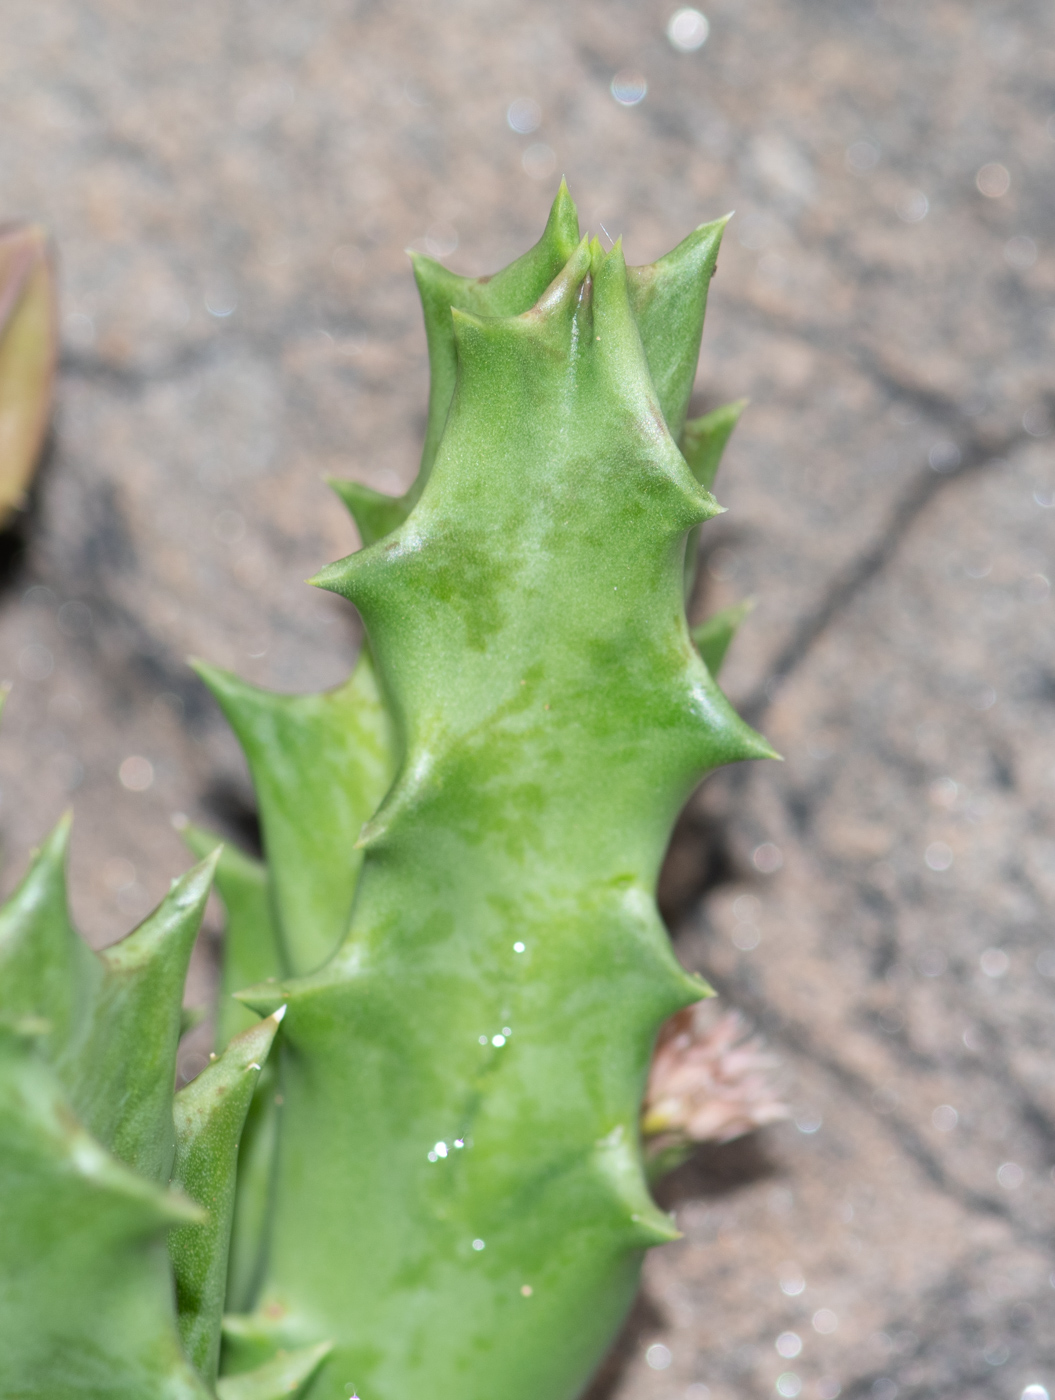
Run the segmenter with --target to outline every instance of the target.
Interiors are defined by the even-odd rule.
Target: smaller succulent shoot
[[[85,1400],[267,1400],[296,1394],[317,1372],[331,1348],[326,1338],[286,1351],[255,1370],[227,1381],[217,1379],[240,1141],[282,1016],[281,1009],[237,1035],[197,1078],[173,1095],[185,973],[220,852],[219,848],[174,884],[160,906],[125,938],[96,953],[83,941],[71,923],[66,900],[65,863],[70,821],[64,818],[35,857],[27,876],[0,911],[0,1396],[44,1400],[75,1394]]]
[[[677,1013],[666,1023],[659,1034],[651,1066],[641,1122],[650,1177],[654,1180],[687,1160],[698,1143],[728,1143],[767,1124],[787,1119],[791,1112],[782,1099],[774,1077],[780,1063],[736,1009],[714,1016],[709,1001],[702,1001]]]
[[[47,235],[40,226],[24,224],[0,225],[0,529],[23,504],[47,433],[57,352],[57,307],[54,268]]]

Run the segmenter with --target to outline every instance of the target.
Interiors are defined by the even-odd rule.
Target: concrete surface
[[[348,611],[300,581],[355,540],[321,475],[351,474],[395,490],[414,472],[427,383],[424,347],[404,246],[430,247],[461,271],[490,271],[534,240],[563,169],[588,227],[623,235],[631,261],[651,260],[701,220],[737,209],[712,297],[697,390],[700,407],[751,396],[718,487],[729,514],[706,528],[701,611],[751,593],[761,602],[729,659],[726,686],[788,759],[715,777],[678,829],[663,889],[682,955],[759,1024],[782,1057],[796,1121],[702,1156],[666,1185],[686,1238],[649,1259],[643,1297],[593,1400],[729,1400],[774,1394],[818,1400],[1016,1400],[1029,1383],[1055,1388],[1055,725],[1052,575],[1055,547],[1055,10],[1039,1],[713,0],[705,45],[678,53],[664,34],[673,3],[286,1],[5,0],[0,28],[0,212],[49,222],[61,247],[65,346],[54,441],[29,518],[3,544],[0,658],[15,683],[0,745],[5,888],[66,802],[74,804],[73,906],[97,944],[129,929],[187,862],[168,819],[178,809],[235,834],[252,829],[251,797],[235,745],[182,659],[193,652],[281,689],[315,689],[345,674],[358,638]],[[621,107],[608,85],[621,70],[647,78],[645,100]],[[514,100],[538,103],[538,129],[517,134],[506,115]],[[210,957],[203,944],[191,998],[207,996]]]

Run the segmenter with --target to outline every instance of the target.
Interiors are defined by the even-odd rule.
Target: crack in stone
[[[93,353],[64,350],[59,359],[59,376],[104,384],[116,391],[127,395],[141,392],[149,387],[184,377],[201,368],[217,364],[223,357],[223,351],[230,346],[214,341],[189,344],[180,348],[175,355],[155,368],[121,364],[104,356]]]
[[[896,1112],[874,1115],[905,1155],[911,1159],[938,1191],[970,1214],[987,1216],[1005,1223],[1021,1243],[1037,1247],[1037,1231],[1019,1220],[1004,1202],[952,1179],[911,1123]],[[773,1041],[780,1040],[796,1053],[828,1074],[860,1106],[868,1102],[877,1086],[837,1057],[818,1046],[805,1027],[770,1005],[748,987],[737,985],[735,1001]]]
[[[977,1309],[972,1306],[970,1279],[959,1269],[912,1301],[912,1311],[887,1325],[892,1339],[912,1337],[912,1345],[898,1347],[898,1354],[889,1366],[857,1373],[842,1389],[843,1400],[856,1400],[874,1394],[873,1387],[882,1378],[896,1377],[900,1400],[943,1400],[962,1400],[964,1385],[981,1381],[993,1386],[994,1366],[986,1358],[979,1333]],[[934,1362],[947,1365],[951,1357],[955,1365],[944,1376],[910,1379],[910,1367]],[[1034,1328],[1032,1365],[1050,1364],[1053,1354],[1050,1340],[1037,1335]],[[971,1259],[973,1276],[979,1274],[998,1257],[993,1252]],[[961,1344],[954,1348],[949,1346],[950,1322]]]
[[[268,332],[220,329],[214,338],[185,343],[167,357],[152,365],[137,363],[124,364],[94,351],[63,349],[59,362],[59,375],[107,385],[116,392],[133,395],[158,385],[183,378],[201,369],[220,365],[240,354],[254,356],[278,364],[291,344],[314,335],[328,336],[332,339],[342,336],[367,336],[376,330],[375,326],[358,318],[332,314],[323,323],[322,319],[309,323],[294,321],[276,325]],[[335,362],[334,368],[346,373],[357,368],[353,361]],[[386,339],[391,338],[392,325],[385,325]]]
[[[745,721],[757,727],[774,700],[779,686],[799,669],[825,633],[840,618],[868,584],[883,571],[897,553],[909,530],[933,499],[954,483],[973,475],[995,459],[1002,458],[1033,439],[1023,429],[997,437],[975,434],[968,440],[957,468],[942,474],[929,469],[919,473],[896,502],[880,535],[841,568],[827,584],[817,605],[802,617],[767,669],[767,679],[754,689],[738,707]]]
[[[781,683],[797,671],[820,638],[893,558],[909,529],[932,501],[946,487],[975,474],[989,462],[1005,456],[1034,439],[1022,428],[998,436],[972,430],[967,436],[959,464],[949,472],[921,471],[896,502],[880,535],[839,570],[826,587],[818,604],[803,616],[767,671],[767,679],[753,690],[739,708],[745,719],[753,725],[759,724],[769,708]],[[891,394],[910,401],[939,421],[960,423],[964,415],[954,399],[900,375],[884,364],[870,347],[857,340],[838,345],[853,358],[864,375]],[[789,318],[780,318],[742,298],[732,298],[731,308],[743,322],[751,321],[766,330],[775,330],[830,353],[836,341],[834,329]],[[1047,395],[1044,402],[1049,411],[1055,411],[1055,395]]]

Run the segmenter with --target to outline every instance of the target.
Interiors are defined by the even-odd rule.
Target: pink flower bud
[[[779,1063],[735,1009],[716,1016],[709,1001],[702,1001],[676,1014],[661,1029],[653,1058],[641,1120],[648,1159],[659,1167],[659,1173],[686,1159],[693,1143],[707,1142],[726,1143],[765,1124],[788,1118],[790,1110],[782,1101],[773,1079]]]

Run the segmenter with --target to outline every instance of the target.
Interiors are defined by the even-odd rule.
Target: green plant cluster
[[[190,827],[185,837],[202,860],[136,931],[98,955],[70,927],[62,871],[68,824],[59,825],[0,919],[0,1395],[259,1400],[303,1390],[319,1400],[571,1400],[587,1381],[631,1303],[643,1250],[677,1234],[648,1194],[638,1120],[653,1043],[662,1022],[709,991],[678,964],[654,903],[657,875],[675,815],[702,776],[720,764],[772,754],[731,708],[713,679],[741,613],[733,609],[690,634],[684,608],[699,526],[719,510],[709,488],[741,404],[685,422],[723,221],[702,226],[659,263],[636,269],[579,232],[576,211],[563,184],[539,244],[499,274],[474,281],[415,257],[432,373],[421,473],[398,501],[351,482],[333,483],[353,513],[365,546],[314,580],[356,605],[369,639],[348,682],[320,695],[275,696],[206,666],[199,668],[242,743],[257,791],[265,857],[259,862]],[[183,978],[213,874],[229,919],[213,1063],[173,1096]]]

